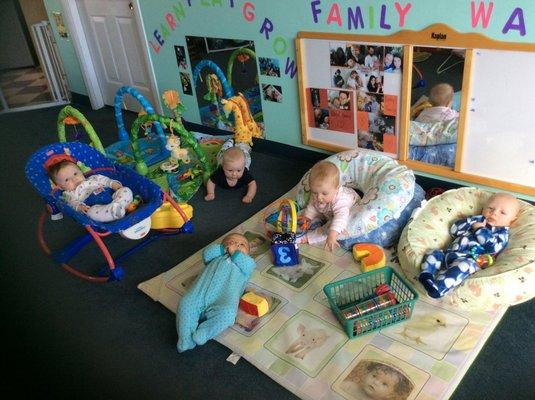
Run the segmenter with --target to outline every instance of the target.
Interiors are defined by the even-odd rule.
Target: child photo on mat
[[[367,344],[335,382],[332,386],[334,390],[348,400],[413,400],[420,397],[422,389],[430,377],[429,373],[373,345]],[[435,398],[432,396],[425,396],[425,398]]]
[[[248,231],[243,234],[248,239],[250,246],[250,257],[256,258],[261,255],[265,253],[270,247],[269,241],[265,237],[260,234]]]
[[[341,388],[353,398],[361,400],[406,400],[412,391],[414,386],[407,376],[400,370],[391,365],[382,362],[371,360],[362,360],[353,368],[346,378],[342,381]]]

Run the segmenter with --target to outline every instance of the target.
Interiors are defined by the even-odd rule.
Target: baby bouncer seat
[[[44,199],[47,206],[39,219],[37,233],[41,248],[66,270],[83,279],[95,282],[103,282],[122,279],[124,272],[118,262],[161,236],[192,232],[191,222],[175,201],[156,184],[127,167],[112,162],[103,154],[91,146],[78,142],[64,142],[46,146],[38,150],[30,157],[25,169],[26,177]],[[75,210],[62,197],[62,192],[52,184],[48,176],[44,164],[50,157],[59,154],[66,154],[75,158],[86,176],[98,173],[119,181],[122,185],[130,188],[134,194],[141,198],[141,202],[137,208],[120,219],[107,223],[94,221],[83,213]],[[88,231],[85,235],[73,241],[60,250],[52,253],[43,237],[43,225],[49,213],[54,221],[67,215],[83,226]],[[95,241],[106,260],[106,264],[97,276],[86,274],[70,266],[69,262],[86,244]],[[178,229],[153,232],[146,237],[150,230],[151,216],[162,204],[164,200],[170,202],[182,218],[183,224]],[[114,260],[102,238],[117,232],[127,239],[145,239]]]

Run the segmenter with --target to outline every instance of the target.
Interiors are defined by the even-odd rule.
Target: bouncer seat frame
[[[25,169],[26,177],[46,202],[46,208],[39,218],[37,233],[39,243],[45,254],[49,255],[66,270],[78,277],[93,282],[103,282],[123,279],[124,271],[119,262],[158,238],[162,236],[173,235],[180,233],[191,233],[193,229],[191,222],[175,201],[156,184],[127,167],[113,163],[103,154],[91,146],[78,142],[54,143],[39,149],[30,157]],[[92,220],[83,213],[75,210],[61,196],[62,192],[51,183],[43,164],[54,154],[68,154],[75,158],[82,169],[89,169],[85,176],[98,173],[119,181],[141,197],[142,201],[138,208],[121,219],[107,223]],[[143,240],[115,259],[102,239],[110,234],[130,231],[128,237],[142,238],[148,231],[150,226],[150,217],[162,204],[164,200],[169,201],[181,216],[184,223],[179,229],[154,231],[147,235]],[[87,233],[83,236],[74,240],[61,249],[53,252],[44,239],[43,228],[48,215],[55,219],[60,219],[66,214],[84,227]],[[106,264],[97,275],[89,275],[71,266],[69,262],[81,249],[93,240],[106,260]]]

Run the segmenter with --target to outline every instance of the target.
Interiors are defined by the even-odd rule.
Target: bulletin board
[[[463,182],[535,196],[535,113],[533,107],[533,94],[535,90],[535,75],[531,73],[535,66],[535,44],[496,41],[478,33],[460,33],[443,24],[434,24],[420,31],[401,31],[388,36],[306,32],[299,32],[296,42],[301,110],[302,140],[304,144],[333,151],[360,148],[384,152],[414,170]],[[447,167],[410,159],[409,154],[411,111],[411,91],[417,83],[414,79],[414,49],[419,46],[453,49],[464,53],[464,63],[454,166]],[[359,47],[361,56],[367,56],[369,47],[374,47],[379,62],[370,69],[379,76],[382,84],[382,93],[376,95],[366,87],[359,89],[348,88],[348,72],[355,67],[347,63],[353,47]],[[339,90],[350,91],[351,110],[333,110],[331,100]],[[372,94],[381,100],[378,113],[363,106],[362,98]],[[392,72],[388,53],[398,58],[398,71]],[[381,130],[378,138],[383,142],[376,148],[377,128],[371,128],[376,120],[380,121]],[[369,79],[367,70],[359,66],[367,63],[358,59],[356,68],[364,72],[363,78]],[[344,124],[339,123],[338,113],[342,113]],[[329,124],[323,123],[325,116],[329,116]]]
[[[297,45],[301,109],[301,119],[304,144],[333,151],[339,151],[358,148],[384,153],[397,159],[399,143],[400,98],[402,90],[402,69],[403,45],[389,43],[348,40],[341,38],[318,38],[301,31],[298,35]],[[393,68],[394,53],[399,59],[397,70]]]

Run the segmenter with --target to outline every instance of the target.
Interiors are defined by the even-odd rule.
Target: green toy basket
[[[392,267],[384,267],[328,284],[323,288],[331,308],[350,339],[361,336],[406,320],[411,317],[414,305],[419,296],[416,292]],[[377,309],[366,314],[350,318],[344,316],[343,312],[358,304],[376,297],[375,290],[380,284],[388,284],[392,293],[397,301],[395,305]]]

